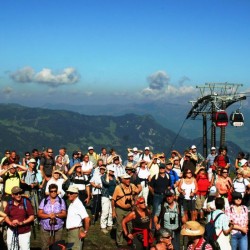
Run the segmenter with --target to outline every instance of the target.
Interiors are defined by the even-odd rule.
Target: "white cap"
[[[196,147],[197,146],[193,145],[192,144],[191,149],[196,149]]]
[[[216,150],[216,148],[215,147],[211,147],[211,150]]]
[[[95,148],[93,146],[89,146],[88,149],[89,150],[93,150]]]
[[[145,147],[144,150],[150,150],[149,147]]]
[[[216,187],[214,186],[213,185],[210,189],[209,194],[211,196],[215,196],[217,191]]]
[[[246,159],[242,159],[241,161],[240,159],[241,166],[245,165],[248,161]]]
[[[136,151],[138,151],[138,149],[139,148],[135,147],[133,149],[134,153]]]
[[[107,170],[110,171],[115,171],[115,170],[114,166],[110,164],[110,165],[107,166]]]
[[[135,155],[131,152],[129,154],[128,152],[128,157]]]

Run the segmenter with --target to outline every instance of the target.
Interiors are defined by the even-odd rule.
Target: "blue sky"
[[[171,101],[189,100],[197,96],[195,86],[202,85],[206,82],[228,82],[245,84],[241,91],[248,91],[250,87],[250,31],[250,1],[212,0],[187,0],[183,1],[165,0],[94,0],[54,1],[15,0],[0,2],[0,55],[1,59],[0,70],[0,82],[1,102],[15,102],[26,105],[37,106],[47,103],[93,104],[118,103],[145,102],[160,99],[167,99]]]

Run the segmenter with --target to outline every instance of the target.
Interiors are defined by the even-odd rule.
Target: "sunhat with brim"
[[[243,160],[240,160],[241,166],[245,165],[245,164],[249,162],[245,159],[241,159]]]
[[[36,160],[33,158],[32,158],[28,161],[28,165],[30,163],[36,163]]]
[[[98,168],[106,170],[106,166],[104,165],[102,165]]]
[[[77,186],[73,185],[69,186],[69,187],[66,192],[77,193],[79,193],[79,190]]]
[[[126,173],[127,174],[124,174],[119,178],[124,179],[130,179],[132,177]]]
[[[54,170],[53,173],[54,175],[56,173],[61,174],[61,171],[59,170]]]
[[[196,236],[203,235],[205,230],[206,229],[202,226],[196,221],[190,221],[186,222],[183,226],[183,227],[181,231],[181,235],[186,236]]]
[[[125,170],[133,170],[134,169],[133,164],[134,163],[127,163],[127,166],[126,164]]]

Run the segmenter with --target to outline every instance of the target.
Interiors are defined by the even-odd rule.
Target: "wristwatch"
[[[86,235],[88,231],[85,230],[84,232]]]

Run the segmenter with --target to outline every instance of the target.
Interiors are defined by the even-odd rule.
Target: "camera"
[[[128,204],[132,205],[132,200],[130,199],[126,199],[125,204]]]
[[[172,218],[170,218],[170,224],[175,224],[176,222],[176,215]]]

